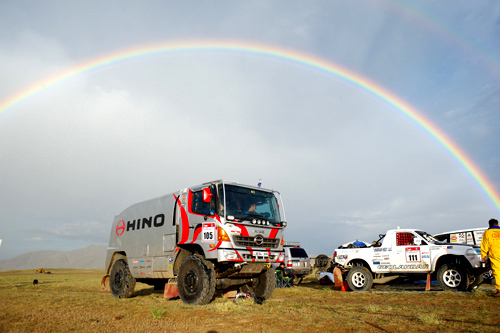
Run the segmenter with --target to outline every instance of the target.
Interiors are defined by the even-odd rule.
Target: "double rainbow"
[[[403,114],[428,133],[455,158],[471,176],[500,213],[500,196],[492,184],[472,160],[439,128],[425,117],[422,113],[388,90],[363,76],[331,62],[309,54],[268,45],[237,41],[208,41],[183,41],[148,45],[119,51],[102,56],[83,63],[43,80],[12,96],[0,103],[0,114],[6,112],[25,100],[55,84],[59,83],[80,74],[91,72],[103,67],[148,56],[161,55],[167,55],[171,53],[210,51],[245,54],[277,59],[283,61],[328,75],[358,88]]]

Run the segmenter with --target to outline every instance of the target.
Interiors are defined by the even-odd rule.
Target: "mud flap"
[[[226,288],[223,292],[223,297],[226,298],[235,298],[238,292],[237,288],[236,286],[232,286],[228,288]]]
[[[109,282],[109,275],[107,275],[103,277],[101,281],[100,291],[103,292],[108,292],[110,291]]]
[[[164,298],[168,298],[169,299],[174,298],[179,296],[177,285],[177,281],[174,280],[174,281],[166,283],[165,285],[164,292]]]
[[[336,287],[343,286],[343,280],[341,270],[337,267],[335,267],[333,271],[334,281],[334,283]]]

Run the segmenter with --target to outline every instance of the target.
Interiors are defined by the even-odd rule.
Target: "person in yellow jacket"
[[[487,254],[490,260],[493,273],[496,283],[496,292],[493,296],[500,297],[500,228],[496,219],[489,219],[489,228],[485,232],[482,239],[481,244],[481,255],[483,262],[486,261]]]

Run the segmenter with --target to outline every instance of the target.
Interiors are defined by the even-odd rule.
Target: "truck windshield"
[[[254,219],[261,219],[266,220],[272,223],[279,223],[280,221],[279,211],[276,197],[273,193],[251,188],[247,188],[233,185],[225,185],[225,201],[223,195],[224,192],[220,192],[221,198],[220,203],[226,202],[225,213],[227,217],[233,216],[235,220],[245,220],[250,221]],[[221,207],[221,215],[224,215],[224,207]]]

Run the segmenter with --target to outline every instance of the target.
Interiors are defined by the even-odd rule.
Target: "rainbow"
[[[205,41],[181,41],[152,44],[134,48],[122,50],[99,57],[83,63],[36,83],[30,87],[0,102],[0,114],[4,113],[29,98],[52,86],[75,76],[97,70],[110,65],[117,64],[147,56],[164,55],[171,53],[209,51],[246,54],[279,60],[336,78],[365,92],[404,115],[428,133],[459,162],[479,186],[500,213],[500,196],[492,184],[473,161],[447,135],[415,108],[388,90],[357,73],[315,56],[297,51],[268,45],[237,41],[219,41],[207,40]]]

